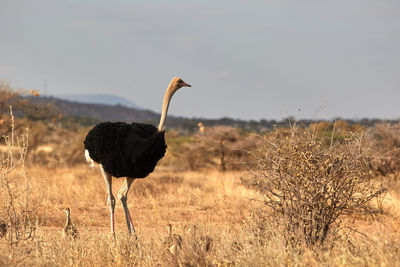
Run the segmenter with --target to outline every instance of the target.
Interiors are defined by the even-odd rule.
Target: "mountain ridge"
[[[126,99],[126,98],[113,94],[57,94],[52,97],[75,102],[93,104],[120,105],[140,110],[144,110],[146,109],[142,107],[131,101]]]

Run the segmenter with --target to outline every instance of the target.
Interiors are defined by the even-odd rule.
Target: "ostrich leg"
[[[110,211],[110,221],[111,231],[115,238],[114,216],[115,204],[116,204],[115,199],[112,193],[112,176],[106,172],[104,170],[102,166],[100,164],[100,169],[106,183],[108,195],[107,201],[107,205],[109,205]]]
[[[125,180],[123,184],[118,193],[118,197],[120,200],[123,206],[126,218],[127,225],[129,233],[133,233],[132,232],[136,235],[135,229],[134,229],[131,217],[128,209],[127,202],[127,196],[129,189],[131,185],[135,179],[133,178],[125,178]]]

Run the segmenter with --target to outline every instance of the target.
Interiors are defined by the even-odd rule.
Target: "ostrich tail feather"
[[[89,152],[86,148],[85,153],[85,155],[86,161],[90,163],[90,167],[94,167],[95,166],[94,162],[90,156]]]

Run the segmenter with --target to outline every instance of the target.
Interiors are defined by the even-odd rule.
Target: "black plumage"
[[[165,143],[164,131],[159,131],[155,126],[147,124],[137,123],[128,124],[123,122],[104,122],[99,124],[90,130],[84,141],[85,150],[87,149],[92,160],[102,165],[105,171],[115,177],[143,178],[153,171],[158,161],[164,156],[167,147]]]

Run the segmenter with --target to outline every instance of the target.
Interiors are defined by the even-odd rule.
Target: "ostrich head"
[[[68,208],[63,208],[62,211],[64,211],[67,215],[67,217],[70,213],[70,209]]]
[[[167,224],[167,231],[169,236],[173,235],[172,234],[172,225],[171,224]]]
[[[158,129],[159,131],[163,131],[165,126],[166,117],[170,101],[174,93],[179,89],[183,87],[191,87],[191,85],[186,83],[181,79],[177,77],[174,77],[170,83],[165,94],[163,103],[161,116],[159,125]]]
[[[181,79],[177,77],[174,77],[171,82],[169,86],[169,88],[171,91],[171,93],[173,93],[177,91],[179,89],[183,87],[192,87],[190,86],[192,85],[188,84]]]

